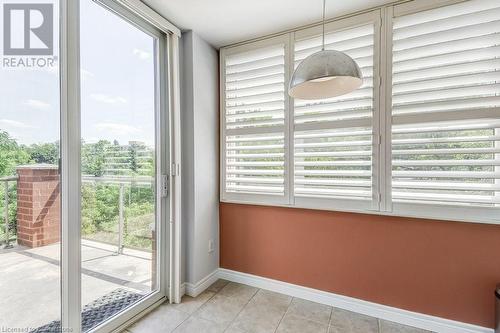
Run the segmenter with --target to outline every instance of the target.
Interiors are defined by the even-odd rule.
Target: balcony
[[[5,327],[40,328],[34,332],[50,331],[60,318],[60,218],[59,177],[57,167],[49,165],[28,165],[17,168],[17,176],[0,178],[3,197],[2,245],[0,251],[0,284],[3,293],[0,299],[0,323]],[[107,176],[100,177],[84,176],[82,181],[82,245],[81,249],[82,299],[83,317],[88,329],[99,322],[92,309],[97,304],[101,307],[109,305],[114,310],[105,312],[110,316],[143,297],[153,289],[155,267],[154,242],[154,201],[142,203],[140,212],[131,213],[133,191],[153,192],[153,177]],[[99,191],[105,192],[107,214],[100,216],[86,214],[86,210],[95,212],[95,205],[103,204],[96,198]]]

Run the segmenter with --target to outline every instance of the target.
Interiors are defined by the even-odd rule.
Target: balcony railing
[[[0,183],[3,183],[4,193],[4,217],[3,215],[4,223],[4,241],[5,243],[4,248],[11,248],[13,247],[10,242],[10,236],[9,213],[9,183],[12,182],[17,182],[18,176],[11,176],[7,177],[0,177]]]
[[[99,177],[91,176],[82,176],[82,185],[87,183],[114,185],[119,186],[118,211],[118,231],[117,254],[123,254],[124,242],[125,220],[124,214],[125,210],[124,194],[126,185],[133,186],[140,186],[149,187],[154,185],[154,177],[142,176],[103,176]]]
[[[12,235],[16,236],[12,226],[13,218],[9,218],[9,206],[16,203],[17,219],[17,229],[21,228],[22,233],[31,233],[26,231],[26,220],[34,226],[31,232],[44,222],[45,214],[51,220],[46,224],[53,229],[56,221],[59,229],[59,184],[57,168],[42,165],[32,167],[28,166],[22,167],[23,171],[16,176],[0,177],[0,183],[3,183],[4,195],[3,211],[4,233],[3,242],[5,248],[12,248]],[[114,242],[117,232],[113,231],[113,244],[116,244],[118,254],[122,254],[125,246],[126,222],[125,214],[126,206],[126,188],[137,187],[154,188],[154,177],[144,176],[105,176],[99,177],[84,175],[82,179],[82,187],[90,184],[112,186],[118,186],[118,216],[114,215],[110,221],[113,229],[115,230],[117,217],[117,227],[118,241]],[[12,183],[17,183],[17,202],[13,202],[9,194],[13,189],[8,186]],[[154,223],[152,222],[147,228],[147,235],[138,237],[153,239],[148,233],[154,231]],[[88,239],[104,243],[111,243],[97,237],[89,237]],[[36,189],[24,192],[27,188],[25,184],[29,184],[31,178],[33,182],[31,188]],[[46,244],[32,242],[30,246],[34,247]],[[42,198],[36,198],[33,192],[41,193]],[[154,213],[154,196],[152,195],[151,204]],[[34,216],[26,218],[26,211],[30,212]],[[52,208],[57,214],[46,213]],[[52,233],[50,242],[54,242],[55,237]],[[18,244],[27,245],[22,242],[18,237]],[[39,185],[45,181],[50,185]],[[39,208],[39,213],[33,213]],[[150,202],[146,200],[146,207]],[[39,174],[35,172],[46,172]],[[59,233],[57,229],[54,233]]]

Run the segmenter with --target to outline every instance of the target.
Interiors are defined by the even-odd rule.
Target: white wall
[[[219,149],[218,52],[194,32],[184,32],[182,36],[181,60],[182,118],[182,140],[183,190],[182,194],[183,238],[183,254],[184,262],[182,276],[184,282],[195,284],[219,267]],[[214,251],[209,253],[208,249],[209,239],[214,241]]]

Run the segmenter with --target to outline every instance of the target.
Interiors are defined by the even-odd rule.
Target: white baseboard
[[[204,291],[211,285],[219,279],[218,274],[219,274],[219,270],[217,269],[205,277],[195,284],[186,282],[181,285],[181,295],[185,294],[192,297],[196,297]]]
[[[406,325],[439,333],[494,333],[493,329],[419,313],[409,311],[336,294],[267,278],[220,268],[214,279],[214,273],[199,282],[210,280],[215,282],[218,278],[280,293],[355,312]],[[201,283],[198,283],[199,287],[193,288],[197,291],[201,290]],[[202,285],[207,287],[211,284],[207,283]],[[185,289],[188,294],[188,288]]]

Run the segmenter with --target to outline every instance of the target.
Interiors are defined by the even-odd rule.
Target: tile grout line
[[[330,333],[330,329],[333,315],[333,312],[335,308],[332,306],[330,306],[330,311],[331,309],[329,319],[327,327],[327,333]]]
[[[181,325],[192,317],[196,319],[194,316],[195,313],[205,304],[217,294],[220,290],[216,292],[213,292],[212,296],[210,297],[197,308],[193,313],[189,313],[181,310],[178,310],[174,308],[174,310],[188,314],[188,317],[172,330],[171,332],[174,333]],[[206,289],[204,292],[197,296],[198,297],[203,293],[207,291]],[[197,297],[191,297],[194,299]],[[180,304],[182,303],[182,299],[181,298],[181,303],[178,304]]]
[[[276,333],[279,328],[280,325],[284,318],[288,312],[293,301],[293,299],[296,297],[291,297],[290,303],[289,303],[285,312],[280,319],[277,326],[276,325],[276,329],[273,331]]]
[[[236,315],[223,332],[227,332],[227,331],[235,321],[236,319],[241,313],[260,290],[263,290],[259,288],[255,288],[257,289],[255,293],[250,298]],[[230,282],[227,284],[231,283],[235,283],[233,282]],[[242,284],[240,285],[244,285],[246,286],[248,285]],[[247,331],[241,330],[245,332]]]

